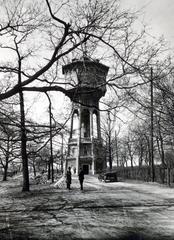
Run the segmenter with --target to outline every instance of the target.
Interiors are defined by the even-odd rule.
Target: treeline
[[[144,166],[138,167],[140,166],[134,166],[133,168],[131,167],[113,167],[113,170],[117,172],[117,175],[120,180],[123,179],[139,180],[142,181],[147,182],[151,182],[152,179],[151,170],[149,166]],[[155,182],[161,183],[162,184],[166,184],[170,186],[173,186],[174,182],[174,168],[169,169],[165,168],[160,165],[155,165],[154,169],[155,171]]]
[[[30,119],[26,119],[26,124],[25,129],[27,136],[27,143],[26,147],[29,171],[31,173],[36,177],[36,175],[42,172],[47,172],[48,180],[51,179],[52,174],[52,170],[56,172],[56,168],[61,170],[62,168],[65,151],[63,148],[63,144],[64,134],[66,135],[65,130],[62,125],[55,121],[54,120],[54,125],[51,126],[46,124],[39,124]],[[20,134],[21,136],[21,125],[19,119],[20,119],[19,114],[20,115],[15,107],[14,103],[6,103],[8,104],[3,104],[0,108],[0,172],[3,181],[7,181],[8,176],[12,176],[17,173],[22,174],[22,170],[21,141]],[[50,130],[51,132],[52,141],[50,141]],[[52,169],[52,164],[55,164],[54,169]],[[52,159],[50,158],[52,153]]]
[[[104,132],[107,148],[107,159],[110,164],[111,159],[113,163],[108,165],[112,168],[112,164],[117,165],[125,170],[118,170],[124,174],[127,170],[127,176],[136,178],[147,179],[150,181],[159,181],[163,183],[166,182],[170,183],[174,166],[174,110],[174,91],[173,85],[174,73],[172,68],[170,72],[167,76],[159,75],[158,69],[153,77],[153,97],[151,100],[150,88],[150,84],[147,84],[142,87],[137,88],[133,95],[130,95],[130,100],[132,100],[132,105],[126,108],[130,118],[128,122],[126,122],[127,128],[123,130],[124,124],[119,126],[119,119],[117,118],[119,111],[115,117],[115,112],[110,111],[110,132]],[[139,173],[142,173],[142,178],[140,177]],[[111,142],[111,144],[107,143]]]

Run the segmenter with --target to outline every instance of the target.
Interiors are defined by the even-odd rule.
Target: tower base
[[[106,153],[105,149],[102,144],[101,140],[97,139],[93,139],[91,142],[88,138],[86,141],[83,138],[83,143],[80,144],[80,150],[77,142],[79,142],[71,139],[69,141],[69,153],[71,153],[67,158],[67,167],[71,167],[72,170],[74,174],[78,174],[80,168],[82,168],[85,174],[90,174],[92,175],[97,174],[106,169]],[[78,155],[80,152],[79,156]]]

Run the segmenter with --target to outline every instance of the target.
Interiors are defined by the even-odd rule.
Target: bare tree
[[[41,92],[56,91],[64,93],[66,96],[70,96],[67,86],[72,87],[78,87],[79,83],[66,82],[62,80],[60,69],[61,65],[67,63],[70,57],[76,57],[84,53],[89,55],[91,59],[97,56],[100,60],[111,61],[111,73],[106,84],[116,92],[119,89],[131,89],[142,84],[146,83],[143,73],[147,70],[152,59],[155,59],[162,48],[162,42],[155,43],[150,45],[144,39],[146,33],[144,29],[138,33],[134,33],[132,27],[136,19],[136,15],[128,11],[120,10],[119,5],[119,1],[110,0],[106,0],[99,2],[98,0],[85,2],[81,1],[71,2],[67,2],[61,1],[54,3],[47,0],[43,3],[41,0],[34,3],[28,1],[20,0],[16,2],[12,1],[2,2],[2,8],[3,14],[2,23],[0,27],[0,47],[9,58],[1,61],[0,66],[1,77],[3,81],[1,86],[0,101],[9,98],[18,93],[20,101],[21,127],[21,152],[23,164],[23,191],[29,191],[28,161],[26,148],[27,144],[27,138],[25,122],[25,96],[24,91],[39,91]],[[130,75],[136,76],[137,82],[131,80]],[[67,17],[64,17],[65,13]]]
[[[0,130],[1,134],[0,143],[0,163],[4,171],[3,172],[3,181],[6,181],[7,179],[8,168],[10,164],[15,159],[19,156],[19,132],[17,128],[13,126],[8,126],[8,121],[4,119],[3,124],[1,121]]]

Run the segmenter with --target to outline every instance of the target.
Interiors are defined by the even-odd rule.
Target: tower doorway
[[[83,168],[84,174],[89,174],[89,165],[85,164],[87,165],[83,165]]]

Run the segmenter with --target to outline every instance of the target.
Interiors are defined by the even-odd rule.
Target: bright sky
[[[174,48],[174,0],[121,0],[121,2],[122,6],[135,10],[142,9],[144,13],[144,21],[149,25],[151,32],[151,34],[156,35],[163,35],[166,40],[171,42],[170,43]]]
[[[141,9],[144,14],[143,14],[142,18],[143,18],[145,23],[149,26],[148,29],[153,36],[155,36],[154,35],[158,37],[162,35],[163,35],[166,40],[170,42],[172,47],[174,48],[174,0],[120,0],[122,6],[125,8],[131,9],[135,11]],[[42,118],[40,114],[40,110],[37,103],[34,104],[34,99],[33,101],[33,107],[35,114],[34,119],[36,120],[40,118]],[[44,112],[45,115],[47,111],[47,99],[45,99],[44,102],[45,107]],[[60,93],[59,95],[59,104],[61,100],[61,106],[62,104],[62,100],[64,103],[64,98],[60,97]],[[42,104],[43,106],[43,101]]]

